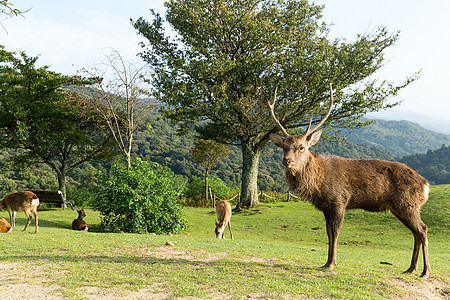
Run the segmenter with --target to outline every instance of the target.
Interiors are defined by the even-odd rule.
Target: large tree
[[[242,188],[242,202],[245,207],[257,205],[257,177],[260,154],[269,140],[269,134],[279,131],[270,116],[267,102],[273,98],[275,88],[279,87],[276,114],[285,128],[297,129],[308,124],[309,119],[313,118],[313,124],[318,122],[326,109],[329,96],[329,84],[333,83],[335,90],[335,106],[326,124],[333,123],[333,127],[349,127],[360,125],[358,119],[368,112],[388,108],[396,104],[387,101],[415,78],[406,78],[404,82],[397,85],[386,81],[379,82],[372,75],[383,65],[385,49],[393,45],[398,37],[397,33],[391,34],[382,26],[371,33],[357,36],[352,42],[338,39],[333,40],[328,37],[329,26],[321,21],[323,7],[311,4],[307,1],[283,0],[171,0],[166,2],[166,20],[175,34],[172,38],[166,34],[163,18],[152,10],[152,21],[147,21],[141,17],[132,24],[149,43],[142,43],[143,50],[141,57],[155,68],[156,74],[150,80],[155,89],[155,96],[167,105],[164,115],[185,125],[198,124],[196,128],[203,138],[212,139],[221,142],[236,142],[241,146],[243,161]]]
[[[14,161],[21,164],[44,163],[48,165],[55,171],[59,187],[65,197],[65,180],[67,172],[85,162],[106,157],[115,153],[111,150],[113,145],[111,138],[104,122],[94,114],[87,115],[81,114],[78,106],[70,100],[68,86],[79,79],[50,71],[45,67],[36,67],[37,57],[29,57],[23,51],[19,54],[6,51],[0,45],[0,129],[0,146],[21,149]]]

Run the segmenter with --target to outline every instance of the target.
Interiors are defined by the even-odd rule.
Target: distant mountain
[[[377,147],[387,151],[398,157],[420,153],[425,153],[429,150],[437,150],[443,145],[450,145],[450,135],[440,133],[426,129],[415,123],[408,121],[389,121],[378,119],[373,124],[355,130],[351,133],[344,131],[348,141],[353,142],[358,144],[362,143]]]
[[[398,121],[403,120],[407,120],[416,123],[425,128],[437,132],[446,134],[450,134],[450,116],[446,118],[432,116],[410,111],[405,111],[393,108],[395,109],[374,113],[369,113],[366,117],[370,119],[377,119]]]

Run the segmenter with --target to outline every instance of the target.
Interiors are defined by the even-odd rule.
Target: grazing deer
[[[231,205],[225,200],[221,200],[217,202],[216,207],[216,214],[219,222],[215,221],[216,227],[215,231],[216,235],[216,238],[224,238],[224,231],[226,226],[228,225],[229,231],[230,231],[231,239],[234,239],[233,236],[230,223],[230,220],[232,212]]]
[[[23,211],[27,217],[27,223],[23,231],[26,231],[32,219],[30,212],[34,213],[36,229],[35,227],[35,233],[39,232],[38,231],[38,223],[37,208],[39,204],[39,199],[33,192],[29,191],[23,191],[21,192],[11,193],[4,197],[2,201],[0,201],[0,209],[7,209],[9,213],[10,217],[10,222],[12,227],[11,231],[15,226],[15,220],[16,212]]]
[[[72,230],[84,231],[88,231],[88,227],[86,222],[82,219],[87,216],[86,215],[84,211],[84,209],[79,210],[77,209],[78,214],[78,218],[72,221]]]
[[[410,273],[417,269],[420,247],[423,251],[424,268],[421,277],[429,277],[431,270],[428,255],[427,227],[420,219],[420,208],[428,200],[429,186],[427,180],[407,166],[401,163],[370,159],[350,159],[333,156],[323,156],[308,150],[311,146],[315,145],[319,140],[322,130],[317,130],[329,116],[333,105],[333,92],[330,84],[331,95],[330,104],[327,113],[311,130],[311,120],[304,134],[297,136],[290,136],[275,115],[274,110],[276,99],[276,90],[273,103],[269,104],[271,116],[285,137],[270,133],[270,138],[275,145],[283,149],[284,155],[283,161],[287,181],[294,190],[324,213],[329,244],[328,249],[328,259],[323,268],[331,270],[336,266],[336,249],[339,232],[343,223],[345,211],[349,209],[360,208],[368,211],[377,212],[389,210],[413,233],[415,243],[410,267],[404,273]]]

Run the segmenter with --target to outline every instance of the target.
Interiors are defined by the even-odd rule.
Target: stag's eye
[[[302,152],[305,150],[305,147],[302,145],[298,147],[298,150]]]

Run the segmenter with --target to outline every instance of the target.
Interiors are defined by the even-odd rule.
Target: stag
[[[389,210],[411,231],[414,237],[414,248],[410,267],[403,273],[411,273],[417,269],[420,249],[422,246],[424,267],[421,277],[428,277],[431,271],[428,254],[427,226],[421,221],[420,214],[421,206],[428,200],[429,182],[409,167],[401,163],[370,159],[351,159],[334,156],[323,156],[308,150],[318,142],[322,132],[319,128],[330,115],[333,103],[333,92],[330,84],[330,102],[328,110],[323,118],[311,128],[311,120],[306,130],[302,135],[294,136],[290,135],[275,116],[274,110],[276,99],[276,90],[273,103],[269,103],[270,113],[277,126],[285,136],[270,133],[270,138],[275,145],[283,149],[284,156],[282,162],[285,168],[285,174],[290,187],[324,213],[326,224],[326,229],[328,237],[328,260],[322,268],[332,270],[336,265],[336,249],[339,232],[342,226],[346,209],[358,208],[373,212],[380,212]]]

